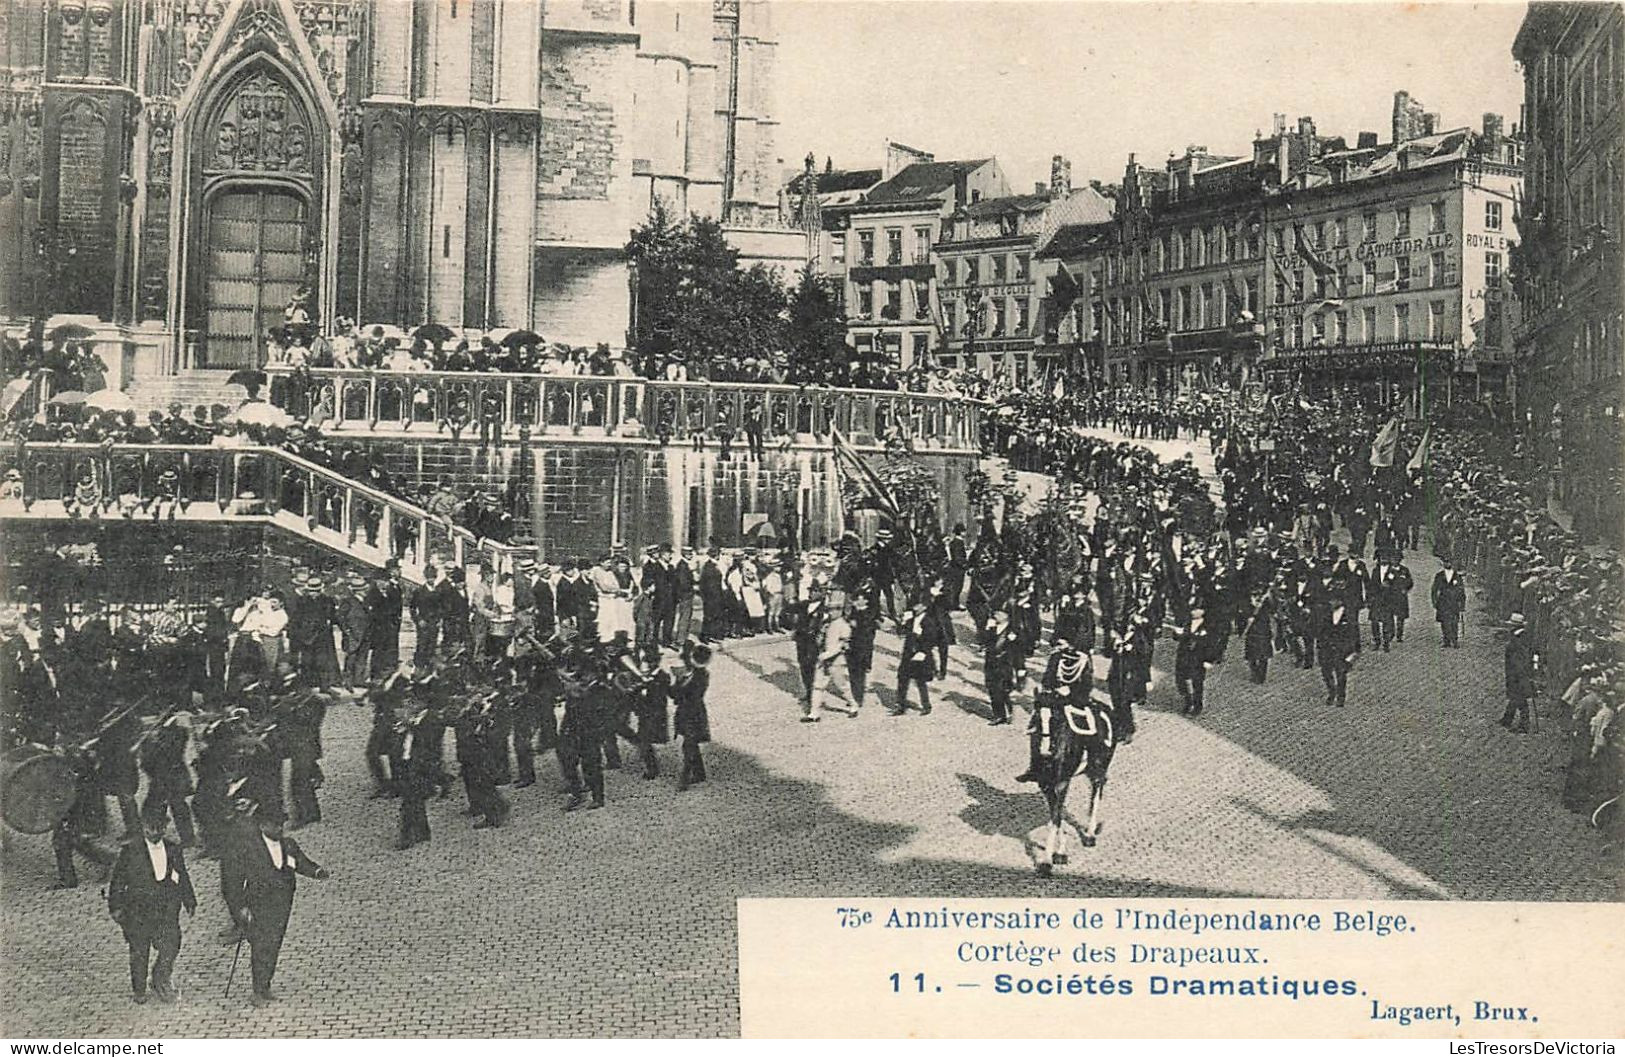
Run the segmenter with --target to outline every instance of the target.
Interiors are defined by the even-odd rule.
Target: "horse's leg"
[[[1067,841],[1066,834],[1065,801],[1062,797],[1056,816],[1056,849],[1052,857],[1052,862],[1057,865],[1063,865],[1069,863],[1069,857],[1066,851]]]
[[[1050,822],[1046,845],[1036,868],[1039,876],[1047,876],[1051,875],[1057,826],[1056,821],[1059,811],[1060,802],[1053,788],[1046,787],[1043,791],[1048,809]]]
[[[1105,781],[1102,777],[1098,779],[1092,778],[1090,782],[1090,801],[1087,826],[1082,838],[1084,844],[1091,847],[1095,845],[1101,827],[1100,812],[1103,802]]]

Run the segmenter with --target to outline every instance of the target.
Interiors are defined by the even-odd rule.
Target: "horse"
[[[1050,823],[1044,860],[1036,864],[1039,876],[1050,876],[1054,866],[1068,863],[1062,826],[1065,804],[1072,779],[1081,772],[1086,776],[1091,787],[1087,822],[1079,831],[1083,847],[1094,847],[1101,828],[1100,812],[1107,775],[1116,748],[1117,738],[1111,706],[1086,697],[1082,704],[1075,704],[1063,696],[1050,697],[1040,709],[1041,736],[1049,745],[1050,751],[1037,773],[1038,783],[1047,803]]]

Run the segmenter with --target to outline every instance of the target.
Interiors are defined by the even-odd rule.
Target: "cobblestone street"
[[[677,794],[675,746],[663,749],[660,780],[611,773],[608,810],[564,815],[551,760],[535,788],[507,792],[515,811],[505,829],[473,832],[459,795],[431,804],[432,844],[394,853],[395,802],[372,800],[361,754],[369,713],[349,704],[329,712],[323,822],[296,833],[301,845],[334,873],[330,882],[302,882],[276,983],[283,1001],[262,1010],[248,1007],[245,957],[230,1001],[221,997],[233,952],[212,939],[225,920],[213,863],[192,864],[201,902],[178,963],[179,1005],[130,1003],[123,944],[104,907],[99,869],[87,868],[77,891],[49,892],[54,875],[48,839],[10,835],[4,855],[3,974],[6,1036],[725,1036],[738,1034],[734,901],[741,896],[1277,897],[1618,900],[1622,861],[1559,800],[1567,749],[1549,720],[1538,735],[1516,738],[1495,724],[1503,703],[1498,643],[1475,604],[1460,651],[1442,651],[1426,594],[1437,565],[1415,553],[1408,557],[1417,585],[1405,641],[1388,654],[1365,652],[1353,672],[1347,709],[1326,708],[1318,674],[1276,659],[1265,687],[1248,683],[1238,641],[1209,682],[1206,715],[1183,718],[1169,672],[1174,647],[1161,641],[1150,707],[1112,770],[1101,842],[1046,880],[1034,876],[1032,850],[1045,814],[1037,789],[1012,781],[1027,757],[1022,725],[988,728],[980,667],[964,625],[947,680],[933,686],[934,713],[892,719],[872,701],[858,718],[799,724],[792,645],[783,636],[732,643],[714,663],[708,784]],[[873,682],[890,702],[897,638],[882,635]]]

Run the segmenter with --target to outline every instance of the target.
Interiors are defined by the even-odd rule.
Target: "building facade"
[[[1262,264],[1258,206],[1274,162],[1260,151],[1253,158],[1222,156],[1193,145],[1157,172],[1128,159],[1118,203],[1115,237],[1087,266],[1088,288],[1099,293],[1090,302],[1090,329],[1100,335],[1106,381],[1169,392],[1201,385],[1241,384],[1257,357],[1258,337],[1254,323],[1260,296]]]
[[[936,248],[948,221],[961,207],[1008,194],[1007,184],[996,160],[983,159],[951,162],[919,161],[907,165],[868,191],[861,200],[839,209],[829,236],[828,274],[845,273],[843,298],[849,341],[858,357],[904,368],[933,359],[942,339],[943,324],[935,308],[938,301]]]
[[[523,326],[570,344],[624,344],[630,298],[623,245],[656,194],[741,228],[796,240],[777,223],[770,27],[762,0],[559,0],[545,4],[496,0],[15,0],[0,7],[6,85],[0,115],[0,319],[70,312],[111,325],[145,371],[255,364],[267,330],[297,298],[313,319],[412,324],[434,321],[456,328]]]
[[[1015,195],[969,203],[953,214],[937,246],[939,295],[944,333],[942,364],[1007,378],[1020,386],[1060,368],[1060,349],[1046,339],[1046,269],[1039,255],[1058,230],[1102,222],[1112,217],[1113,203],[1093,188],[1071,189],[1069,162],[1058,156],[1053,159],[1050,184],[1026,195]]]
[[[1618,466],[1621,438],[1622,371],[1625,367],[1625,318],[1620,301],[1625,278],[1620,251],[1625,143],[1620,104],[1625,65],[1625,14],[1619,4],[1532,3],[1512,49],[1525,77],[1526,184],[1518,227],[1522,237],[1513,270],[1524,315],[1515,335],[1520,380],[1518,410],[1562,500],[1575,515],[1576,528],[1588,536],[1617,529],[1622,517]]]
[[[1349,385],[1386,398],[1450,400],[1506,398],[1517,304],[1507,280],[1510,255],[1518,240],[1512,217],[1522,179],[1518,141],[1503,134],[1500,116],[1485,114],[1481,133],[1466,128],[1401,137],[1435,126],[1434,120],[1415,121],[1397,102],[1393,142],[1313,150],[1262,205],[1270,266],[1264,274],[1268,353],[1261,366],[1267,375],[1312,389]]]
[[[1392,142],[1380,145],[1376,133],[1362,131],[1351,149],[1343,138],[1321,136],[1307,116],[1292,127],[1278,114],[1272,134],[1256,136],[1251,156],[1221,156],[1194,145],[1156,170],[1129,159],[1109,224],[1065,227],[1038,254],[1050,271],[1046,331],[1080,357],[1074,371],[1098,385],[1131,385],[1168,393],[1215,385],[1238,387],[1259,381],[1320,391],[1347,386],[1418,400],[1430,384],[1439,398],[1506,399],[1517,305],[1506,278],[1517,235],[1512,219],[1521,179],[1521,140],[1504,133],[1500,116],[1486,113],[1482,130],[1437,131],[1439,118],[1402,91],[1394,97]]]

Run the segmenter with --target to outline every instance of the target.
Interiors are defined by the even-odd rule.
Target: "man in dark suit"
[[[925,604],[918,604],[902,614],[899,619],[903,637],[898,668],[895,703],[890,712],[891,716],[901,715],[908,709],[907,694],[910,684],[917,686],[919,694],[919,709],[922,715],[928,715],[932,710],[928,685],[934,674],[932,655],[936,648],[941,634],[940,624],[931,618]]]
[[[686,642],[690,635],[696,586],[694,563],[695,554],[693,547],[684,547],[681,558],[672,564],[672,574],[674,609],[674,624],[670,641],[662,644],[670,645]]]
[[[1189,624],[1175,632],[1178,643],[1175,662],[1176,684],[1184,702],[1183,714],[1200,715],[1203,710],[1206,672],[1219,660],[1220,642],[1218,635],[1205,621],[1205,610],[1199,607],[1191,609]]]
[[[1499,723],[1516,733],[1529,733],[1531,703],[1536,693],[1536,674],[1540,669],[1540,657],[1530,633],[1523,613],[1512,613],[1507,621],[1510,632],[1504,652],[1505,681],[1507,696],[1507,704]]]
[[[589,641],[596,640],[596,612],[597,598],[596,589],[580,576],[578,560],[566,559],[561,564],[562,577],[555,586],[555,598],[556,614],[559,625],[578,631]]]
[[[659,645],[671,646],[675,632],[677,609],[677,572],[671,545],[661,545],[654,562],[644,564],[642,589],[650,595],[655,634]]]
[[[707,705],[705,699],[709,684],[708,666],[712,652],[706,645],[695,645],[684,651],[684,664],[674,676],[670,697],[674,704],[673,733],[681,739],[682,767],[679,776],[678,791],[684,791],[691,784],[703,782],[708,778],[699,746],[711,740]]]
[[[994,614],[983,640],[984,676],[991,709],[990,725],[1007,725],[1011,720],[1011,696],[1016,684],[1015,671],[1018,663],[1019,634],[1010,623],[1008,612],[1001,609]],[[1068,637],[1058,625],[1054,639],[1057,651],[1063,649]]]
[[[367,599],[370,616],[369,639],[375,677],[385,676],[399,667],[399,640],[403,602],[398,560],[392,558],[386,562],[382,575],[375,580]]]
[[[1328,551],[1331,561],[1331,592],[1337,601],[1347,609],[1350,619],[1358,626],[1360,611],[1369,605],[1366,589],[1369,576],[1363,561],[1354,556],[1340,557],[1339,547],[1331,546]],[[1354,654],[1361,652],[1362,636],[1357,633],[1354,639]]]
[[[558,625],[557,599],[552,580],[552,566],[545,562],[539,562],[530,590],[533,627],[535,637],[544,643],[554,635]]]
[[[964,524],[956,523],[953,527],[952,534],[946,545],[947,559],[944,575],[946,596],[951,610],[957,611],[963,608],[961,601],[967,572],[970,567],[966,538],[966,530]]]
[[[1446,555],[1442,560],[1443,567],[1436,575],[1431,586],[1431,599],[1441,631],[1444,648],[1458,647],[1462,616],[1466,607],[1466,592],[1464,582],[1459,572],[1454,569],[1452,559]]]
[[[1327,705],[1346,706],[1347,677],[1359,649],[1360,632],[1356,615],[1348,609],[1342,598],[1334,596],[1318,627],[1317,646],[1322,677],[1327,689]]]
[[[237,847],[222,860],[221,888],[231,915],[249,944],[254,1005],[262,1005],[275,999],[271,986],[294,901],[298,874],[324,881],[330,875],[324,867],[307,857],[296,841],[283,835],[283,812],[275,805],[261,804],[256,810],[254,827],[243,832]]]
[[[229,639],[232,632],[231,609],[227,607],[224,595],[215,594],[202,614],[201,628],[204,645],[205,667],[211,691],[217,692],[223,688]]]
[[[702,609],[702,626],[699,638],[702,643],[708,643],[724,637],[726,625],[723,575],[719,562],[721,551],[713,545],[701,567],[698,579],[698,586]]]
[[[151,967],[151,989],[161,1002],[173,1002],[177,996],[172,984],[172,973],[182,942],[179,914],[183,905],[190,916],[196,910],[197,900],[180,845],[165,838],[167,816],[164,804],[151,801],[142,813],[142,834],[124,844],[109,879],[108,906],[113,920],[120,925],[128,945],[132,998],[137,1004],[146,1002],[151,952],[157,951],[156,963]]]
[[[1395,568],[1389,561],[1387,553],[1383,551],[1370,571],[1365,590],[1374,649],[1380,649],[1385,652],[1390,651],[1395,632],[1398,603],[1397,595],[1401,593]]]
[[[416,631],[416,640],[413,656],[413,667],[424,667],[431,663],[437,654],[441,633],[440,595],[437,590],[440,582],[437,567],[430,565],[424,569],[424,584],[411,594],[410,605]]]

